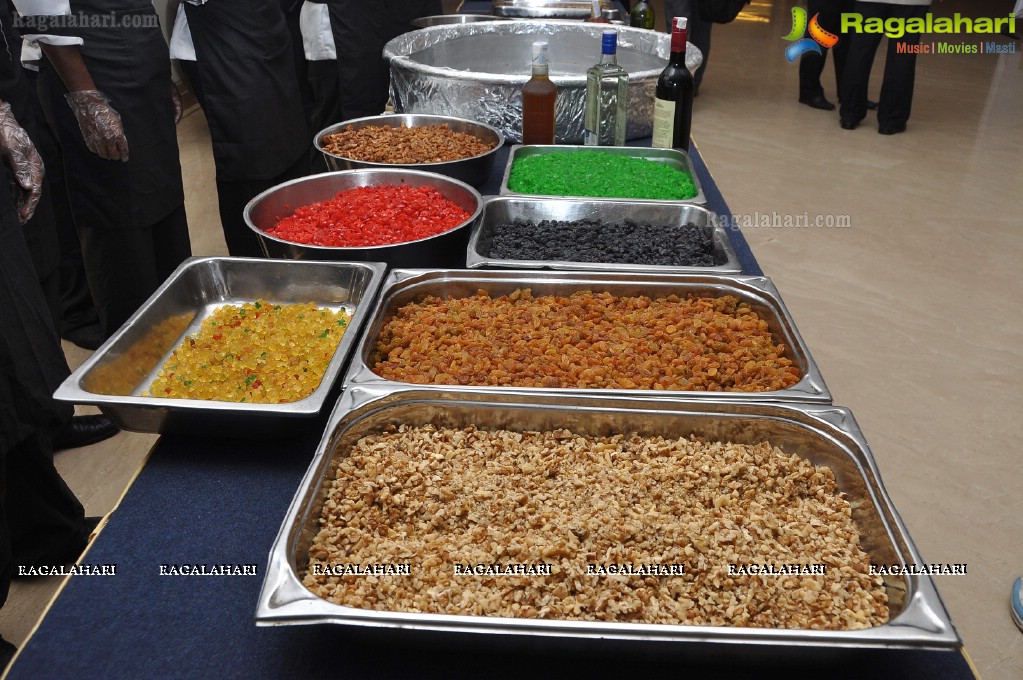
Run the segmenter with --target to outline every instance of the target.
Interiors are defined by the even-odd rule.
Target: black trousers
[[[387,102],[390,77],[389,64],[381,54],[388,41],[415,28],[410,22],[416,18],[438,14],[442,11],[440,0],[379,0],[369,3],[358,0],[322,0],[329,8],[330,19],[336,47],[341,97],[341,114],[344,120],[382,114]]]
[[[39,287],[24,238],[9,196],[4,190],[0,195],[0,605],[4,602],[17,565],[59,565],[76,559],[88,540],[83,507],[61,478],[53,465],[52,435],[65,425],[73,412],[71,406],[54,401],[51,393],[69,373],[50,315]],[[11,178],[4,167],[0,172],[0,185],[6,186]]]
[[[920,41],[920,34],[907,34],[898,39],[889,39],[878,111],[878,122],[880,127],[903,127],[910,117],[915,77],[916,53],[898,53],[899,45],[916,46]],[[840,92],[841,102],[840,113],[842,120],[857,123],[865,117],[869,77],[875,54],[882,37],[878,34],[852,33],[847,36],[849,44]],[[894,17],[906,19],[924,17],[928,10],[928,6],[908,6],[869,2],[857,2],[853,11],[863,14],[864,20],[875,17],[885,19]]]
[[[839,36],[839,40],[831,50],[833,57],[837,85],[836,89],[840,97],[843,79],[843,73],[849,46],[849,37],[840,34],[842,12],[852,12],[855,4],[855,0],[807,0],[807,11],[810,19],[818,14],[818,21],[822,28]],[[801,57],[799,67],[799,99],[806,99],[825,94],[820,82],[829,50],[822,47],[822,53],[808,52]]]

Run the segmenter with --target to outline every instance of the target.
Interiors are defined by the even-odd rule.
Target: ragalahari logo
[[[818,21],[818,14],[814,15],[808,22],[806,9],[801,7],[792,7],[792,30],[784,39],[793,43],[786,48],[785,54],[789,63],[793,62],[806,53],[812,51],[821,54],[821,48],[831,48],[840,40],[838,36],[822,28]],[[808,29],[811,38],[803,37]]]

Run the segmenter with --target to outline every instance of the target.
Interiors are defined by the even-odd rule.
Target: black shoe
[[[811,97],[800,97],[798,102],[809,106],[812,108],[823,110],[835,110],[835,105],[826,99],[823,94],[818,94]]]
[[[907,130],[906,124],[901,124],[897,125],[879,125],[879,133],[885,135],[892,135],[904,132]]]
[[[845,119],[840,119],[840,125],[842,129],[849,130],[853,130],[857,128],[858,122]]]
[[[54,438],[53,447],[55,451],[81,447],[97,443],[114,436],[121,430],[103,415],[86,415],[84,416],[74,416],[69,424]]]
[[[879,105],[878,102],[874,101],[868,99],[866,102],[866,109],[869,110],[877,110]]]
[[[17,652],[17,647],[13,644],[1,637],[0,638],[0,675],[4,672]]]

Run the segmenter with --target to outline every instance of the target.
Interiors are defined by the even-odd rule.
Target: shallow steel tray
[[[689,155],[683,151],[674,149],[620,146],[541,145],[512,145],[501,182],[500,194],[519,197],[550,198],[555,196],[540,194],[527,194],[514,191],[508,187],[509,178],[516,159],[558,152],[598,151],[604,153],[640,158],[664,164],[677,170],[688,173],[692,178],[697,192],[694,197],[683,200],[600,197],[579,197],[580,199],[590,201],[625,201],[638,203],[673,204],[687,203],[705,206],[707,200]]]
[[[183,263],[128,321],[56,390],[55,399],[78,404],[94,404],[121,428],[129,431],[246,438],[287,436],[304,427],[336,396],[335,382],[348,360],[375,300],[386,268],[383,263],[290,261],[219,257],[194,257]],[[310,396],[287,404],[254,404],[185,399],[168,399],[143,396],[168,357],[186,335],[196,333],[204,320],[221,306],[261,299],[277,303],[315,302],[318,306],[345,310],[354,315],[319,386]]]
[[[487,199],[481,218],[474,227],[467,250],[467,267],[472,268],[517,268],[604,271],[649,271],[683,273],[704,272],[738,274],[742,268],[727,233],[719,224],[715,214],[700,206],[685,204],[644,203],[579,200],[551,198],[517,198],[504,196]],[[497,225],[517,220],[535,223],[543,220],[576,221],[588,219],[615,222],[630,220],[637,223],[670,226],[693,224],[706,230],[711,235],[717,265],[709,267],[646,265],[640,264],[550,260],[513,260],[490,257],[490,241]]]
[[[618,395],[667,399],[693,398],[750,401],[772,401],[831,402],[830,392],[773,283],[766,277],[702,274],[649,274],[626,272],[578,272],[539,270],[434,270],[396,269],[389,273],[383,285],[379,304],[353,357],[344,384],[408,384],[389,381],[374,373],[369,363],[374,342],[383,325],[400,307],[429,295],[441,298],[468,297],[483,289],[496,296],[510,293],[519,288],[530,288],[534,295],[568,295],[583,290],[616,294],[659,296],[692,294],[713,297],[733,295],[745,301],[766,321],[776,340],[786,346],[790,358],[800,370],[803,377],[798,383],[781,391],[744,392],[555,388],[546,388],[539,391],[585,395]],[[523,392],[533,388],[481,386],[459,386],[465,390],[488,392]],[[449,385],[423,385],[425,389],[451,390]]]
[[[494,0],[492,10],[493,14],[500,17],[531,18],[588,19],[591,15],[591,3],[582,1],[562,0]],[[607,0],[601,0],[601,15],[608,19],[621,19],[621,15],[614,3]]]
[[[348,387],[333,412],[315,456],[290,507],[270,553],[256,615],[258,625],[333,623],[363,626],[529,636],[628,640],[650,646],[673,644],[691,651],[735,652],[734,644],[742,644],[744,652],[765,648],[796,655],[814,647],[849,648],[957,648],[961,643],[930,576],[884,577],[892,620],[869,629],[840,631],[594,622],[377,611],[337,605],[315,595],[300,583],[325,497],[339,461],[357,439],[398,424],[463,427],[472,424],[484,429],[541,430],[566,428],[578,433],[599,436],[636,432],[645,436],[697,436],[740,443],[768,441],[786,451],[833,470],[839,488],[849,499],[864,549],[874,564],[924,564],[885,490],[869,448],[850,410],[823,405],[598,399],[586,400],[567,395],[531,394],[488,395],[454,390],[444,393],[411,388]]]

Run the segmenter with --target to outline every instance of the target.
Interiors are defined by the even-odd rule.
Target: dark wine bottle
[[[685,63],[687,40],[687,17],[674,17],[669,62],[658,78],[655,94],[652,147],[673,148],[689,151],[694,93],[694,80]]]

